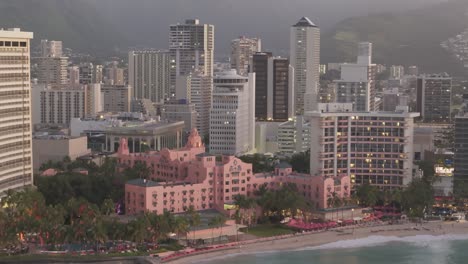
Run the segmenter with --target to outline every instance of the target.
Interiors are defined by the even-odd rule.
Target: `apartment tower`
[[[302,17],[296,24],[291,27],[290,34],[290,55],[291,65],[294,69],[295,109],[296,114],[303,114],[304,110],[309,111],[315,110],[317,107],[317,97],[319,84],[320,58],[320,30],[308,17]],[[308,105],[308,109],[304,109],[305,105]]]
[[[0,86],[0,181],[0,196],[3,196],[5,191],[17,189],[32,185],[33,181],[32,160],[31,93],[30,80],[30,41],[33,37],[33,33],[29,32],[23,32],[17,28],[0,30],[0,59],[2,67],[0,67]]]

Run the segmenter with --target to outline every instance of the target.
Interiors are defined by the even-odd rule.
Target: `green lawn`
[[[288,234],[292,234],[295,232],[294,231],[288,228],[281,225],[266,224],[262,225],[258,225],[254,227],[248,228],[243,228],[239,231],[249,234],[260,237],[266,237],[282,235]]]

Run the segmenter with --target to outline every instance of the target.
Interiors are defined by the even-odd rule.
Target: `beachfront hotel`
[[[182,213],[192,205],[196,210],[213,209],[224,211],[225,205],[232,205],[237,194],[253,197],[256,190],[265,185],[269,188],[278,188],[287,183],[292,183],[296,185],[299,192],[317,208],[328,208],[328,199],[334,194],[341,198],[349,197],[351,187],[350,178],[346,175],[340,175],[334,178],[295,173],[289,164],[281,163],[277,165],[273,172],[253,174],[252,164],[245,163],[234,156],[226,155],[222,156],[220,160],[215,156],[205,152],[205,147],[197,130],[193,129],[184,148],[174,150],[164,149],[158,152],[136,153],[130,153],[127,140],[122,137],[117,156],[121,168],[131,167],[138,163],[143,163],[151,169],[149,179],[138,179],[127,182],[125,186],[125,194],[126,214],[136,214],[149,211],[161,214],[166,210],[175,213]]]
[[[310,171],[313,176],[334,177],[350,176],[352,186],[368,183],[384,189],[400,188],[409,184],[413,178],[413,160],[414,156],[413,143],[414,118],[418,117],[419,113],[408,112],[407,107],[399,107],[393,112],[353,112],[353,104],[338,104],[319,104],[319,111],[307,112],[305,117],[310,121],[311,135]]]

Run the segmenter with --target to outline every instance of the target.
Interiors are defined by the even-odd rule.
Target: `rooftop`
[[[294,25],[292,26],[294,27],[318,27],[307,17],[303,17]]]
[[[160,184],[154,181],[143,179],[134,179],[126,182],[126,184],[135,185],[135,186],[144,187],[150,187],[159,186]]]
[[[288,163],[283,161],[281,162],[277,165],[276,164],[275,168],[283,169],[288,168],[292,168],[292,166]]]
[[[209,152],[206,152],[198,154],[195,156],[200,157],[216,157],[216,155],[208,153]]]

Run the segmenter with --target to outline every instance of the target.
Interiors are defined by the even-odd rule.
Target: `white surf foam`
[[[339,241],[326,244],[318,246],[310,247],[305,247],[294,251],[314,250],[327,249],[344,249],[351,248],[370,247],[382,245],[393,242],[398,242],[409,243],[416,246],[421,247],[427,247],[431,246],[436,242],[441,242],[463,240],[468,240],[468,235],[459,235],[450,234],[446,235],[435,236],[431,235],[420,235],[404,237],[390,236],[370,236],[365,238],[346,240]]]
[[[451,241],[468,240],[468,234],[459,235],[453,234],[449,234],[445,235],[420,235],[403,237],[391,236],[370,236],[365,238],[344,240],[321,245],[320,246],[306,247],[300,248],[293,250],[264,251],[250,252],[242,252],[236,253],[226,254],[202,260],[198,260],[190,263],[211,263],[214,261],[246,255],[264,255],[273,254],[281,252],[296,251],[324,250],[333,249],[348,249],[379,246],[394,242],[400,242],[407,243],[419,247],[428,247],[437,252],[445,250],[441,246],[447,247],[446,242]]]

